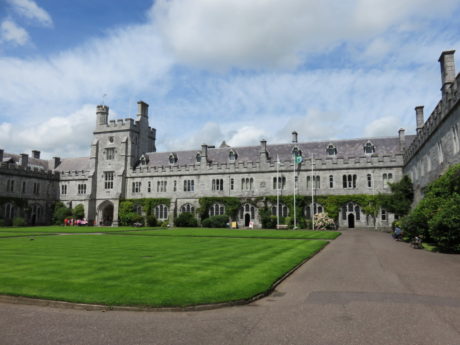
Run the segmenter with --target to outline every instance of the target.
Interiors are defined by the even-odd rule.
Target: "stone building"
[[[417,201],[423,194],[423,188],[450,165],[459,161],[459,149],[458,126],[459,118],[457,86],[460,78],[455,76],[453,51],[442,52],[440,60],[442,75],[442,99],[425,124],[423,120],[423,107],[416,107],[417,135],[406,135],[402,128],[395,137],[323,141],[319,142],[299,142],[295,130],[289,143],[272,145],[263,140],[257,146],[231,147],[223,142],[218,148],[204,144],[199,148],[185,151],[155,152],[156,129],[149,127],[148,104],[139,101],[137,119],[109,120],[109,107],[97,106],[94,136],[89,157],[41,160],[36,150],[30,159],[27,154],[13,155],[0,151],[0,201],[0,216],[7,220],[16,215],[26,215],[29,222],[38,223],[45,221],[52,202],[59,200],[73,207],[82,203],[88,220],[97,225],[118,225],[118,210],[121,199],[164,198],[170,201],[166,204],[156,204],[153,212],[159,220],[172,221],[175,215],[185,212],[195,213],[199,206],[199,199],[205,197],[237,197],[244,201],[236,219],[241,228],[253,224],[256,228],[261,226],[259,213],[262,199],[278,194],[284,196],[296,194],[304,196],[374,194],[390,192],[388,183],[399,181],[404,174],[409,174],[415,184]],[[347,201],[341,208],[338,221],[341,228],[374,226],[373,218],[363,212],[362,205]],[[382,209],[374,221],[377,228],[388,228],[394,219],[393,215]],[[276,203],[269,205],[273,214],[292,217],[293,205],[281,204],[278,212]],[[317,203],[306,205],[299,216],[310,218],[314,213],[323,211],[323,205]],[[209,215],[225,214],[225,205],[215,202],[208,211]],[[18,202],[14,205],[12,199],[25,200],[27,206]],[[294,163],[293,156],[301,156],[303,161]],[[33,207],[40,207],[40,216],[35,212]],[[37,182],[40,186],[38,194],[34,186]]]

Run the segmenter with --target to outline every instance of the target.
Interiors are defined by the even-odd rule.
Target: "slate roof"
[[[272,161],[275,161],[278,155],[281,161],[290,161],[292,158],[292,150],[295,146],[300,149],[304,158],[309,159],[312,153],[316,159],[321,159],[330,158],[326,150],[329,144],[335,145],[337,151],[336,158],[342,158],[361,157],[365,156],[364,149],[364,145],[369,141],[374,145],[375,149],[374,155],[382,156],[386,155],[393,156],[396,154],[400,154],[399,137],[388,137],[384,138],[363,138],[347,140],[334,140],[313,142],[295,143],[267,145],[267,150]],[[237,155],[237,162],[256,162],[260,160],[260,146],[246,146],[244,147],[230,147],[208,148],[208,161],[224,164],[229,162],[229,154],[232,149]],[[170,166],[169,157],[173,153],[177,158],[177,165],[188,165],[196,163],[196,156],[202,149],[195,150],[146,153],[149,160],[148,166]],[[408,135],[405,137],[406,147],[410,145],[415,136],[413,135]]]
[[[40,170],[47,170],[49,169],[48,160],[38,159],[28,156],[28,166],[32,169],[37,168]],[[20,164],[21,156],[16,154],[7,153],[5,152],[3,156],[3,162],[10,162],[15,164],[18,165]]]
[[[65,171],[63,172],[70,171],[88,171],[89,169],[90,158],[88,157],[80,157],[78,158],[63,158],[60,163],[55,170],[56,171],[60,172]]]

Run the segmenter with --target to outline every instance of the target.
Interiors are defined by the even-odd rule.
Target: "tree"
[[[84,206],[81,204],[80,204],[76,206],[72,211],[73,216],[77,219],[83,219],[85,215]]]
[[[396,216],[401,217],[407,215],[410,211],[414,196],[412,180],[406,175],[398,182],[390,184],[391,194],[382,198],[382,205],[386,210],[395,214]]]
[[[54,207],[53,216],[53,223],[57,225],[61,225],[64,223],[64,219],[72,216],[72,209],[67,207],[61,202],[57,202]]]

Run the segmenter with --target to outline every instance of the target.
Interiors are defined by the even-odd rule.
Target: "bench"
[[[288,229],[288,225],[282,224],[280,224],[275,228],[280,229]]]

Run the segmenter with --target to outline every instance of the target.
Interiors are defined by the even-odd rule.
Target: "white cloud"
[[[260,140],[266,136],[267,136],[267,132],[263,129],[259,127],[249,126],[244,126],[233,132],[230,138],[227,142],[228,145],[236,147],[239,146],[248,146],[257,145]]]
[[[52,117],[39,124],[31,126],[26,126],[8,123],[0,123],[0,147],[4,149],[8,152],[15,153],[23,152],[28,153],[35,149],[42,151],[42,158],[49,158],[57,152],[63,157],[69,157],[88,156],[91,141],[95,123],[95,105],[84,105],[81,109],[65,117]]]
[[[6,42],[11,43],[17,45],[22,45],[26,44],[29,40],[29,36],[26,30],[18,25],[10,19],[5,19],[0,25],[0,42]]]
[[[365,136],[374,137],[395,136],[398,130],[401,126],[400,120],[396,117],[388,116],[390,117],[385,117],[379,118],[373,121],[368,125],[366,127],[364,131]]]
[[[320,51],[327,51],[346,41],[365,41],[394,27],[403,26],[407,30],[409,22],[424,21],[448,14],[459,5],[455,0],[405,0],[390,2],[383,0],[352,0],[342,1],[328,0],[318,1],[310,0],[269,1],[225,0],[216,1],[202,0],[160,0],[155,2],[151,10],[151,15],[177,58],[184,63],[207,68],[218,68],[240,67],[244,68],[285,67],[295,67],[304,62],[304,57]]]
[[[51,27],[53,24],[52,18],[47,11],[40,7],[32,0],[6,0],[12,7],[15,12],[24,17],[31,20],[35,21],[44,26]]]
[[[224,136],[222,132],[221,128],[218,123],[212,122],[207,122],[199,129],[195,133],[185,132],[181,132],[180,136],[175,138],[167,138],[165,137],[159,138],[159,145],[163,147],[163,150],[191,150],[195,149],[200,150],[202,144],[212,145],[216,145],[218,142],[222,141]]]

